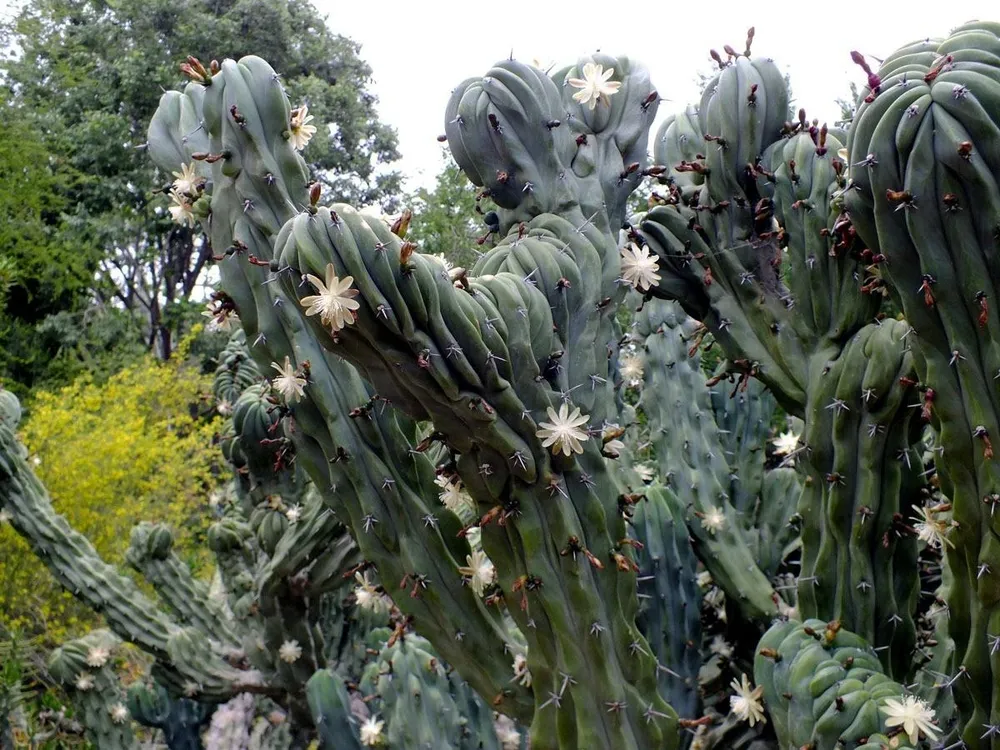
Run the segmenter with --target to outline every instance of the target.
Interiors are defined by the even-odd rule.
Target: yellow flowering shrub
[[[142,520],[167,522],[177,531],[177,553],[197,569],[208,561],[201,544],[210,517],[204,511],[209,493],[222,481],[219,452],[211,440],[220,427],[219,418],[208,419],[198,413],[202,394],[209,392],[210,379],[180,362],[182,355],[164,364],[151,358],[127,368],[100,385],[86,376],[59,390],[34,395],[21,434],[37,473],[50,492],[55,509],[76,529],[88,537],[105,560],[126,569],[123,562],[132,526]],[[99,623],[99,618],[64,591],[8,523],[0,529],[0,621],[10,629],[21,629],[55,643],[80,634]]]

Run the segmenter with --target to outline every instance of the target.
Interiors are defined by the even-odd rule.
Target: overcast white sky
[[[834,100],[847,95],[850,81],[863,82],[861,71],[849,61],[852,48],[879,59],[911,40],[946,34],[952,27],[973,19],[1000,21],[1000,5],[994,0],[948,0],[931,4],[931,0],[839,0],[833,4],[813,0],[783,5],[765,0],[715,0],[630,2],[623,0],[344,0],[313,0],[334,30],[362,44],[361,55],[372,67],[381,118],[398,129],[402,162],[398,167],[410,178],[409,186],[431,184],[442,163],[436,136],[443,132],[443,112],[451,89],[467,77],[484,74],[494,62],[511,54],[528,62],[535,58],[562,66],[597,48],[614,55],[626,54],[645,63],[661,96],[660,117],[697,99],[696,73],[712,69],[708,51],[728,43],[741,52],[748,27],[757,28],[753,51],[776,60],[790,74],[796,105],[805,107],[810,116],[833,122],[839,112]],[[0,0],[0,16],[7,16],[18,0]],[[918,12],[921,4],[933,12]]]
[[[597,48],[612,55],[626,54],[645,63],[662,98],[661,117],[697,99],[696,73],[711,70],[710,49],[729,44],[741,52],[748,27],[756,28],[753,52],[772,58],[790,74],[796,105],[805,107],[810,116],[832,121],[840,114],[834,100],[847,95],[850,81],[864,82],[863,74],[849,59],[851,49],[880,58],[915,39],[944,36],[951,28],[972,19],[1000,21],[1000,5],[994,0],[955,0],[951,2],[867,0],[811,1],[788,4],[758,0],[717,0],[630,2],[623,0],[466,0],[373,0],[314,0],[332,29],[361,43],[361,56],[371,65],[381,118],[398,129],[403,171],[418,185],[431,183],[441,164],[436,136],[443,132],[444,108],[452,88],[469,76],[484,74],[493,63],[510,55],[528,62],[535,58],[564,65]],[[933,12],[917,12],[921,4]]]

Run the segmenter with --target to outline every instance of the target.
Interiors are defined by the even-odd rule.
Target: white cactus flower
[[[621,87],[621,82],[608,80],[614,75],[614,68],[603,69],[603,64],[587,63],[583,66],[583,78],[570,78],[566,81],[575,88],[582,89],[573,95],[573,99],[582,105],[587,105],[590,110],[594,110],[599,102],[610,107],[609,97],[619,91]]]
[[[639,247],[635,242],[620,250],[622,279],[631,286],[641,291],[645,291],[653,287],[660,281],[661,277],[657,272],[659,268],[657,256],[651,254],[647,246]]]
[[[360,309],[360,304],[355,298],[360,293],[351,287],[354,280],[352,276],[347,276],[341,280],[336,274],[336,270],[333,264],[328,264],[326,268],[326,282],[313,275],[307,273],[303,278],[313,285],[319,294],[302,298],[299,303],[306,308],[306,316],[320,314],[322,321],[330,326],[334,332],[354,323],[354,311]]]
[[[279,648],[279,658],[283,661],[290,664],[298,660],[302,654],[302,649],[296,640],[286,640]]]
[[[949,522],[935,517],[935,513],[940,512],[934,507],[921,507],[916,510],[919,515],[910,519],[916,522],[913,527],[917,533],[918,539],[926,543],[929,547],[940,550],[947,546],[954,547],[953,543],[946,535],[954,525],[953,521]]]
[[[747,721],[752,728],[757,722],[766,723],[762,700],[763,686],[753,687],[745,673],[740,683],[734,679],[730,684],[736,694],[730,697],[731,712],[737,716],[740,720]]]
[[[638,475],[641,481],[648,483],[652,481],[655,477],[655,470],[647,464],[636,464],[633,468]]]
[[[372,715],[360,726],[359,733],[361,743],[366,746],[373,747],[381,745],[384,741],[383,734],[383,730],[385,722],[377,719],[377,716]]]
[[[926,702],[909,694],[900,701],[892,698],[886,700],[880,709],[886,716],[886,727],[900,726],[907,735],[910,743],[916,745],[921,732],[932,742],[937,740],[940,729],[933,723],[935,719],[935,712]]]
[[[552,422],[540,422],[536,435],[542,441],[542,447],[551,448],[553,454],[563,453],[566,457],[574,453],[583,453],[583,448],[581,443],[589,439],[587,433],[579,428],[589,420],[589,415],[582,415],[580,410],[577,406],[570,414],[568,404],[563,402],[558,413],[551,407],[547,407],[547,413]]]
[[[446,508],[460,517],[467,511],[475,513],[475,504],[470,495],[464,489],[460,479],[443,476],[436,477],[435,482],[443,491],[439,494],[439,499]]]
[[[297,504],[287,509],[286,516],[288,521],[293,524],[297,522],[301,519],[303,511],[301,505]]]
[[[204,178],[200,177],[197,173],[195,163],[189,164],[182,164],[180,172],[173,172],[174,180],[172,184],[173,191],[183,195],[188,195],[194,197],[198,196],[198,187],[204,182]]]
[[[634,355],[623,355],[620,361],[620,373],[626,385],[632,387],[637,387],[642,385],[644,377],[644,365],[643,360],[640,356]]]
[[[723,512],[719,508],[712,506],[704,514],[700,514],[702,527],[712,534],[723,529],[726,523],[726,518]]]
[[[86,658],[86,662],[88,666],[95,668],[101,668],[107,663],[110,656],[110,652],[109,649],[102,647],[93,647],[89,649]]]
[[[289,403],[295,403],[304,396],[304,388],[307,384],[307,380],[297,374],[290,361],[290,356],[285,356],[283,366],[273,361],[270,366],[279,373],[271,382],[273,387],[277,390],[285,401]]]
[[[196,224],[196,218],[193,211],[192,203],[183,195],[175,190],[171,190],[170,195],[172,203],[169,208],[172,218],[176,223],[193,228]]]
[[[514,673],[514,677],[512,681],[516,681],[522,686],[527,687],[531,687],[532,677],[529,670],[526,657],[522,654],[516,654],[512,667]]]
[[[93,689],[95,682],[93,676],[87,672],[81,672],[76,679],[75,684],[76,689],[84,692]]]
[[[313,116],[308,114],[308,105],[303,105],[296,109],[292,110],[289,128],[289,140],[293,148],[300,151],[305,148],[317,131],[316,125],[309,124],[314,120]]]
[[[119,701],[111,706],[108,709],[112,722],[116,724],[122,724],[130,718],[129,712],[126,706]]]
[[[777,455],[788,455],[797,449],[800,436],[789,430],[781,434],[773,440],[774,452]]]
[[[379,591],[368,579],[366,573],[355,572],[355,580],[359,585],[354,589],[354,593],[357,605],[360,609],[371,612],[377,616],[388,613],[391,609],[392,605],[391,599],[385,594]]]
[[[458,568],[459,573],[469,579],[469,583],[476,595],[481,597],[488,586],[492,584],[495,578],[495,569],[493,564],[481,549],[473,549],[471,554],[466,557],[467,565]]]

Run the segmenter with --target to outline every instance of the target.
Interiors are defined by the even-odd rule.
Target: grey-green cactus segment
[[[218,652],[214,652],[203,639],[164,613],[138,589],[132,580],[120,574],[100,558],[88,540],[70,527],[64,518],[55,513],[47,493],[28,465],[25,452],[9,426],[0,423],[0,506],[10,514],[13,527],[25,538],[59,582],[78,598],[102,615],[118,636],[139,646],[157,659],[170,682],[179,686],[187,682],[198,684],[204,695],[224,697],[243,690],[261,692],[266,690],[264,678],[258,671],[233,668]]]
[[[640,182],[646,161],[646,140],[660,101],[644,68],[627,58],[596,54],[550,76],[540,69],[511,60],[499,62],[485,76],[467,79],[454,90],[445,111],[445,129],[452,154],[473,183],[486,189],[499,208],[496,229],[503,236],[512,226],[542,214],[564,214],[568,206],[578,205],[584,217],[592,217],[602,231],[616,231],[624,217],[626,199]],[[620,90],[593,108],[576,102],[570,79],[582,79],[584,66],[597,65],[614,72],[611,81],[620,84]]]
[[[305,166],[287,140],[290,109],[277,75],[258,58],[225,62],[203,101],[200,88],[190,85],[185,94],[166,94],[149,132],[151,139],[168,130],[164,148],[151,152],[163,169],[174,170],[191,160],[194,149],[178,150],[181,113],[189,106],[200,112],[210,139],[206,149],[227,156],[211,165],[212,242],[226,259],[220,263],[223,289],[235,303],[254,358],[263,372],[286,358],[301,373],[308,362],[308,379],[303,398],[294,404],[296,463],[307,470],[325,501],[353,528],[364,560],[376,566],[386,581],[410,581],[396,599],[405,614],[414,616],[444,658],[456,665],[481,693],[503,697],[505,710],[518,715],[531,715],[527,690],[509,686],[509,661],[504,651],[506,625],[463,585],[457,562],[470,553],[467,544],[456,536],[461,524],[433,500],[437,494],[432,467],[416,447],[416,426],[389,406],[389,392],[375,393],[341,357],[326,352],[309,330],[309,322],[296,298],[280,295],[278,282],[288,276],[288,268],[279,272],[272,243],[283,223],[309,202]],[[249,262],[251,254],[257,262],[273,262],[273,272]],[[464,648],[475,649],[478,660],[463,660]],[[249,124],[242,128],[233,117],[234,111]],[[418,581],[434,581],[434,587],[423,588]],[[190,100],[177,107],[177,96]]]
[[[841,628],[837,621],[808,620],[775,623],[760,641],[754,663],[754,680],[763,690],[763,698],[782,747],[861,748],[868,750],[889,746],[902,749],[921,747],[916,735],[898,734],[889,702],[913,701],[903,686],[885,676],[878,656],[864,639]],[[921,738],[936,740],[941,730],[928,718]],[[887,735],[895,735],[890,746]]]
[[[131,717],[122,688],[113,668],[113,651],[121,645],[121,639],[107,630],[95,630],[80,638],[66,643],[52,652],[48,664],[51,674],[67,692],[90,739],[97,747],[113,750],[133,750],[139,746],[132,729]]]
[[[906,323],[889,319],[863,328],[817,378],[811,389],[804,441],[810,450],[804,464],[809,476],[799,504],[803,549],[798,591],[801,615],[839,621],[878,648],[886,673],[901,680],[909,678],[915,637],[914,615],[918,593],[917,540],[905,526],[922,503],[924,487],[922,458],[916,448],[922,428],[919,410],[911,407],[920,398],[907,379],[912,370],[912,357],[905,345]]]
[[[385,643],[379,655],[366,666],[360,685],[372,714],[385,720],[386,728],[385,742],[389,748],[398,748],[457,750],[500,750],[493,726],[493,711],[449,669],[439,661],[427,641],[416,635],[408,635]],[[529,676],[523,680],[530,683]]]
[[[631,533],[642,546],[637,558],[640,606],[637,622],[661,666],[659,676],[659,690],[681,717],[692,718],[700,716],[699,674],[702,664],[701,589],[697,581],[698,561],[692,548],[685,519],[685,509],[676,496],[668,489],[654,485],[647,488],[644,498],[635,505],[631,521]]]
[[[946,552],[952,577],[947,596],[957,659],[969,676],[955,683],[956,699],[962,724],[960,739],[975,750],[996,746],[994,727],[1000,724],[999,665],[990,644],[1000,622],[997,592],[1000,550],[997,540],[1000,516],[993,514],[1000,480],[993,444],[1000,430],[995,377],[1000,367],[996,302],[1000,278],[997,255],[1000,162],[995,147],[1000,121],[996,104],[1000,71],[1000,30],[995,23],[976,22],[957,27],[946,39],[921,42],[891,55],[863,93],[850,134],[851,185],[844,198],[853,223],[867,244],[886,257],[880,275],[898,300],[912,331],[908,338],[927,410],[943,452],[934,459],[956,526],[947,536]]]
[[[628,645],[642,640],[634,625],[635,585],[615,488],[594,440],[575,461],[553,458],[538,438],[539,425],[566,395],[596,424],[613,417],[614,399],[606,351],[618,338],[612,312],[622,297],[616,235],[619,207],[604,196],[625,197],[643,163],[623,164],[640,145],[656,106],[644,71],[623,59],[615,62],[625,77],[611,119],[580,114],[602,163],[579,179],[568,179],[554,215],[528,200],[500,246],[479,262],[479,278],[446,273],[442,265],[407,246],[384,223],[345,206],[317,207],[305,194],[304,164],[280,136],[287,131],[289,110],[274,72],[256,58],[224,62],[205,93],[203,113],[215,161],[211,199],[213,246],[233,248],[221,264],[223,289],[235,302],[254,356],[310,368],[304,397],[289,406],[300,429],[295,453],[338,514],[349,519],[365,559],[376,563],[383,580],[402,580],[414,593],[396,601],[445,658],[503,710],[523,717],[524,686],[510,686],[506,626],[462,587],[457,562],[469,554],[462,542],[437,536],[416,488],[428,497],[425,468],[405,477],[398,470],[419,462],[403,420],[358,420],[347,415],[387,399],[414,418],[431,418],[451,450],[460,452],[456,470],[490,522],[481,535],[507,609],[528,641],[536,708],[546,703],[548,691],[562,690],[562,706],[535,711],[534,736],[554,738],[563,712],[577,717],[558,742],[663,744],[676,734],[672,711],[656,696],[655,662],[645,649],[629,654]],[[349,284],[358,308],[340,316],[305,316],[302,300],[338,283]],[[553,84],[512,65],[503,85],[519,100],[508,112],[531,104],[535,89],[553,92]],[[478,120],[463,119],[470,132],[496,127],[513,136],[521,124],[481,111]],[[605,565],[600,569],[571,565],[558,551],[582,543]],[[323,349],[342,355],[378,388],[376,397],[343,362]],[[562,672],[599,689],[561,689]],[[168,120],[180,110],[167,100],[158,115]],[[611,185],[602,185],[617,162],[623,165]],[[524,125],[544,135],[551,129],[537,121]],[[486,146],[469,157],[489,162]],[[546,503],[554,492],[569,502]],[[607,705],[621,707],[608,717]]]

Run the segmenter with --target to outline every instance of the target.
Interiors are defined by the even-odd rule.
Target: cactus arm
[[[659,673],[660,692],[682,717],[696,717],[700,711],[699,674],[702,664],[701,589],[697,582],[697,561],[689,538],[682,505],[667,488],[652,486],[647,489],[644,499],[636,504],[631,521],[632,534],[643,546],[636,559],[640,567],[639,580],[640,612],[638,624],[647,637],[660,664],[664,667]]]
[[[328,670],[319,670],[311,677],[306,687],[309,704],[323,747],[332,750],[361,750],[362,746],[358,736],[357,720],[351,712],[349,695],[341,677]]]
[[[511,639],[503,622],[463,585],[457,568],[470,549],[456,534],[459,529],[454,516],[430,500],[438,494],[429,462],[417,451],[416,427],[363,382],[356,371],[335,354],[327,353],[309,333],[309,324],[300,305],[279,295],[278,285],[289,272],[269,272],[247,261],[250,254],[266,261],[274,257],[272,244],[282,224],[308,201],[305,179],[288,160],[299,160],[286,141],[261,138],[262,124],[245,132],[233,124],[229,107],[249,116],[258,110],[253,95],[265,100],[281,87],[273,70],[261,68],[256,58],[247,58],[248,65],[227,62],[204,101],[203,118],[211,136],[209,150],[230,155],[212,165],[212,244],[226,259],[220,263],[223,290],[233,299],[249,343],[250,352],[263,371],[287,355],[297,368],[310,363],[310,381],[303,400],[295,405],[293,437],[298,461],[306,468],[323,498],[353,530],[363,560],[377,566],[385,582],[410,581],[402,591],[388,586],[400,607],[434,643],[440,655],[454,665],[483,695],[503,696],[503,710],[523,718],[530,714],[528,691],[509,683],[510,661],[504,646]],[[150,129],[151,137],[162,130],[179,131],[183,125],[172,118],[170,99],[165,99]],[[233,580],[248,580],[238,556],[229,555]],[[160,161],[160,167],[170,171],[191,159],[192,149],[175,161]],[[421,592],[413,588],[414,573],[434,582],[434,587]],[[287,129],[288,102],[282,101],[284,124]],[[477,654],[476,660],[462,658],[468,648]],[[236,252],[233,240],[239,240],[247,250]],[[232,78],[236,94],[223,91]],[[260,156],[268,148],[280,156]],[[217,541],[226,546],[225,533]],[[427,525],[428,516],[439,523]]]
[[[173,536],[170,530],[162,524],[141,523],[133,529],[129,548],[126,553],[126,561],[153,585],[161,599],[168,605],[180,623],[197,627],[211,634],[219,643],[237,651],[240,639],[232,623],[216,602],[210,600],[207,587],[193,577],[190,570],[172,550]]]
[[[287,118],[287,103],[269,104],[267,98],[281,93],[271,73],[252,58],[252,65],[226,61],[206,93],[204,111],[213,151],[227,155],[213,167],[213,246],[225,247],[237,239],[260,259],[275,259],[276,292],[261,268],[251,268],[242,252],[222,263],[223,284],[241,287],[231,291],[251,340],[299,364],[308,359],[314,385],[292,411],[303,431],[322,448],[305,440],[304,461],[327,472],[314,477],[318,485],[340,484],[335,503],[345,505],[364,557],[377,563],[383,580],[400,579],[414,586],[416,604],[397,598],[448,661],[503,697],[502,709],[511,711],[524,691],[470,673],[499,662],[469,661],[453,641],[462,615],[486,611],[461,585],[443,539],[423,527],[419,492],[400,502],[410,491],[387,464],[387,457],[409,453],[410,446],[389,434],[376,452],[351,428],[330,423],[371,398],[343,400],[336,408],[317,408],[314,395],[328,386],[339,394],[356,378],[326,379],[321,363],[347,370],[335,353],[353,363],[380,391],[413,417],[431,416],[451,447],[461,452],[457,470],[484,512],[521,511],[483,533],[484,548],[496,565],[507,606],[529,641],[529,662],[537,677],[536,710],[547,703],[547,690],[561,691],[562,706],[536,712],[532,736],[565,743],[671,744],[676,733],[673,715],[655,694],[655,665],[634,625],[635,588],[626,553],[616,551],[625,537],[615,489],[597,447],[590,441],[579,463],[584,481],[574,479],[571,463],[554,463],[536,435],[538,425],[567,392],[597,423],[614,415],[605,348],[616,342],[611,313],[620,297],[617,241],[609,232],[608,212],[584,216],[582,209],[607,170],[591,170],[559,218],[527,209],[523,245],[540,273],[550,267],[547,256],[565,253],[578,281],[535,287],[502,269],[469,282],[476,299],[436,273],[434,262],[408,250],[382,226],[338,205],[330,209],[302,205],[266,190],[282,182],[290,195],[302,195],[300,173],[282,167],[281,154],[295,155],[285,143],[269,138]],[[299,300],[314,291],[298,286],[305,272],[323,278],[330,263],[340,279],[352,274],[360,305],[357,321],[334,333],[303,315]],[[618,120],[593,122],[596,140],[621,137],[622,151],[605,149],[603,158],[620,160],[632,151],[631,140],[647,126],[652,111],[629,93]],[[600,576],[568,565],[559,552],[573,535],[609,565]],[[481,632],[484,654],[503,652],[502,625],[496,620]],[[601,689],[574,692],[559,674],[597,685]],[[594,624],[615,644],[607,649],[589,632]],[[642,74],[624,65],[628,81],[643,85]],[[620,172],[622,184],[637,180],[636,168]],[[520,228],[511,226],[505,247],[517,243]],[[518,358],[529,365],[514,373],[508,364]],[[447,361],[447,347],[454,342],[462,349]],[[514,132],[519,125],[514,117],[500,126]],[[231,274],[226,266],[235,261],[244,274]],[[348,462],[338,461],[337,447],[351,455]],[[548,502],[558,492],[566,505]]]
[[[203,692],[226,696],[239,691],[266,692],[267,688],[258,672],[233,668],[205,642],[196,654],[183,646],[177,647],[178,638],[186,632],[139,591],[135,584],[101,559],[87,539],[71,528],[63,518],[54,512],[48,494],[28,465],[23,447],[17,442],[11,425],[0,423],[0,505],[11,514],[13,528],[22,535],[60,583],[90,607],[102,615],[117,634],[155,656],[177,685],[189,681],[203,686]]]
[[[1000,272],[996,249],[995,218],[1000,199],[996,175],[1000,169],[996,152],[997,32],[990,24],[970,24],[955,30],[949,38],[888,61],[877,91],[866,90],[851,133],[852,187],[846,196],[852,220],[865,241],[889,256],[883,275],[898,296],[913,332],[910,338],[919,381],[933,392],[932,421],[944,450],[936,464],[958,526],[948,537],[955,546],[947,555],[954,579],[947,597],[958,661],[970,675],[955,688],[964,742],[976,749],[996,746],[996,740],[982,739],[982,727],[1000,725],[1000,692],[996,688],[1000,665],[990,652],[989,637],[1000,625],[996,580],[1000,566],[997,523],[991,509],[1000,478],[989,441],[1000,432],[995,376],[1000,367],[996,342],[999,324],[994,310]]]
[[[893,728],[886,726],[885,699],[902,699],[906,688],[884,676],[878,656],[863,639],[841,628],[838,622],[827,623],[820,620],[792,621],[774,624],[760,641],[754,663],[754,679],[763,689],[764,700],[782,746],[831,748],[841,743],[849,747],[878,748]],[[894,737],[892,747],[914,748],[904,733]]]
[[[384,718],[387,726],[386,741],[390,747],[431,747],[443,750],[462,750],[474,747],[484,750],[499,750],[490,712],[480,698],[459,682],[453,680],[449,670],[437,658],[427,641],[414,634],[383,645],[376,658],[366,666],[359,687],[372,713]]]
[[[803,616],[837,618],[878,648],[887,674],[903,679],[909,673],[915,637],[913,617],[917,593],[916,540],[898,525],[914,515],[924,484],[921,478],[922,461],[913,446],[918,440],[922,425],[912,404],[918,397],[911,387],[899,381],[911,372],[912,360],[901,339],[907,328],[904,322],[888,320],[862,328],[812,387],[804,442],[811,448],[805,460],[809,476],[798,507],[802,523],[803,555],[799,586],[799,606]]]
[[[110,654],[122,642],[114,634],[104,630],[96,630],[81,638],[66,643],[51,653],[49,660],[49,671],[69,695],[90,740],[98,747],[113,750],[132,750],[140,746],[133,733],[131,716],[126,706],[126,698],[110,661]],[[89,664],[87,660],[93,649],[101,649],[105,655],[104,662]]]
[[[215,706],[208,703],[201,703],[184,698],[174,698],[161,686],[154,683],[149,685],[139,681],[131,685],[127,692],[127,706],[133,719],[144,726],[160,729],[164,735],[164,739],[169,750],[202,750],[201,730],[211,719]]]
[[[687,509],[690,532],[697,541],[695,549],[720,586],[726,591],[748,619],[771,618],[778,613],[778,596],[766,576],[761,572],[747,543],[739,517],[728,497],[731,472],[719,434],[704,377],[697,358],[688,354],[698,324],[685,316],[673,302],[653,301],[645,305],[639,319],[638,334],[644,341],[647,379],[641,403],[649,419],[652,440],[662,475]],[[710,521],[717,512],[723,516],[716,525]]]

